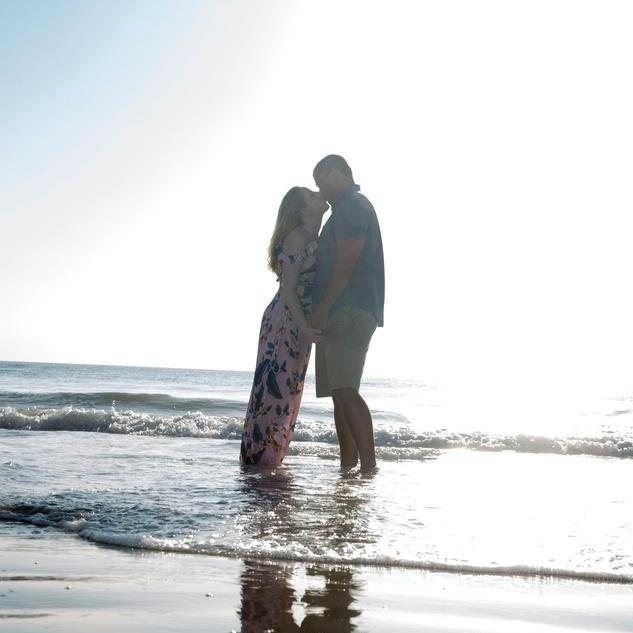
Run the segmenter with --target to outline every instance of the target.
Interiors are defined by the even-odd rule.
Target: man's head
[[[318,162],[313,171],[314,180],[322,195],[331,203],[338,193],[354,184],[352,171],[345,159],[341,156],[332,154],[325,157]]]

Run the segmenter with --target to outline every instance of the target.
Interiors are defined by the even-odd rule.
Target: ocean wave
[[[317,554],[294,551],[290,548],[267,548],[263,550],[256,545],[250,546],[226,547],[219,545],[207,545],[203,543],[180,542],[170,539],[161,539],[149,536],[120,535],[103,531],[87,529],[79,533],[80,536],[93,542],[126,548],[143,549],[165,552],[184,553],[233,558],[267,560],[353,566],[367,566],[464,574],[525,577],[530,578],[544,578],[612,584],[633,584],[633,575],[604,572],[594,572],[522,565],[500,566],[474,565],[394,558],[389,556],[354,556],[336,555],[331,551],[327,554]]]
[[[6,407],[0,409],[0,429],[32,431],[79,431],[150,436],[183,437],[235,440],[240,439],[243,423],[239,417],[211,415],[198,411],[166,416],[140,412],[68,407],[47,409],[32,407],[21,409]],[[528,434],[497,435],[480,432],[465,433],[442,430],[415,433],[408,425],[384,425],[376,424],[375,438],[379,453],[385,459],[424,459],[441,449],[464,449],[480,451],[507,451],[569,455],[587,455],[626,458],[633,458],[633,439],[612,434],[597,437],[572,437],[554,438]],[[296,447],[296,443],[337,445],[336,433],[331,421],[305,420],[300,419],[295,430],[293,450],[315,452],[327,459],[328,446],[307,449]]]
[[[221,398],[182,396],[174,396],[162,393],[124,392],[116,391],[94,392],[72,392],[68,391],[52,392],[34,392],[6,391],[0,393],[0,404],[16,407],[51,408],[55,409],[68,407],[97,409],[108,407],[115,410],[125,408],[143,412],[148,411],[200,411],[218,414],[243,411],[246,405],[240,400]]]
[[[33,431],[75,431],[141,435],[184,437],[206,437],[218,439],[238,439],[241,434],[241,426],[235,417],[209,416],[199,412],[188,412],[182,415],[160,416],[132,411],[99,410],[68,407],[61,409],[44,409],[34,408],[16,409],[12,407],[5,407],[0,410],[0,428]]]
[[[177,413],[202,413],[208,416],[243,417],[248,404],[246,399],[209,396],[178,396],[162,393],[107,391],[83,392],[61,391],[51,392],[9,391],[0,391],[0,408],[27,409],[63,410],[64,409],[107,410],[115,412],[151,413],[155,415],[173,415]],[[322,419],[331,416],[331,407],[304,400],[301,409],[302,416],[311,419]],[[398,423],[408,422],[405,416],[395,412],[379,410],[373,412],[375,419]]]
[[[91,542],[124,548],[236,558],[353,566],[371,566],[401,569],[412,569],[450,573],[572,580],[598,583],[633,584],[633,575],[598,571],[591,571],[521,565],[482,565],[401,558],[386,555],[364,556],[339,554],[330,548],[326,553],[313,552],[306,546],[293,545],[265,546],[256,541],[228,546],[194,541],[187,538],[161,538],[145,534],[124,534],[90,527],[80,512],[68,517],[57,510],[40,506],[17,505],[10,508],[0,508],[0,520],[25,523],[40,527],[53,527],[72,533]]]

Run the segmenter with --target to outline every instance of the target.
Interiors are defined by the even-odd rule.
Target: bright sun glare
[[[629,26],[632,9],[627,3],[483,3],[341,2],[188,3],[168,28],[171,10],[160,4],[147,26],[146,55],[133,54],[132,35],[104,5],[83,20],[84,34],[72,22],[42,39],[27,30],[24,43],[46,58],[44,75],[32,74],[8,103],[5,121],[12,122],[15,153],[32,151],[32,160],[7,171],[2,218],[3,295],[7,307],[0,318],[0,355],[5,359],[252,369],[260,315],[275,291],[275,279],[265,268],[265,252],[279,200],[292,184],[310,185],[313,163],[330,151],[345,155],[380,217],[385,248],[387,283],[385,328],[377,334],[365,369],[368,375],[417,377],[471,388],[490,382],[530,394],[537,387],[544,393],[630,378],[632,308],[629,278],[633,258],[630,239],[633,86],[627,78],[633,49]],[[9,63],[26,64],[27,56],[18,49]],[[92,49],[85,39],[91,29],[100,34]],[[28,100],[37,92],[49,110]],[[109,49],[119,66],[107,64]]]

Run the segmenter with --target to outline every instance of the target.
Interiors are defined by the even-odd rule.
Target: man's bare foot
[[[362,477],[370,478],[377,474],[379,469],[377,465],[367,468],[361,468],[360,472]]]

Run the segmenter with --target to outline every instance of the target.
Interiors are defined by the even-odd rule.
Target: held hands
[[[322,333],[326,328],[328,318],[328,314],[329,310],[325,309],[323,306],[319,305],[315,309],[309,319],[308,325],[313,328],[320,331]]]
[[[312,342],[316,343],[320,341],[323,335],[323,333],[326,327],[329,310],[322,306],[317,306],[309,318],[307,323],[302,327],[302,331],[305,337]]]
[[[314,328],[308,324],[301,328],[302,333],[305,338],[311,343],[316,343],[320,341],[322,335],[322,331],[318,329]]]

